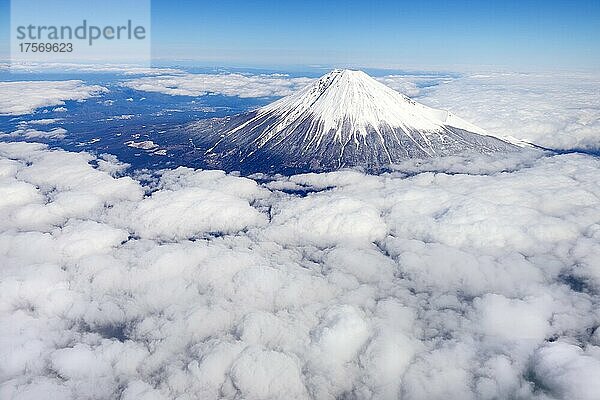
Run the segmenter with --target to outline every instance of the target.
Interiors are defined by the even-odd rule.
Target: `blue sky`
[[[267,0],[231,1],[153,0],[152,5],[152,21],[153,56],[158,59],[191,59],[200,62],[255,66],[309,65],[314,64],[383,67],[449,68],[490,66],[528,68],[600,68],[600,0],[580,1],[454,1],[406,2],[386,0],[374,1],[277,1]],[[0,37],[6,55],[8,37],[9,13],[8,0],[0,0],[0,23],[3,28]]]

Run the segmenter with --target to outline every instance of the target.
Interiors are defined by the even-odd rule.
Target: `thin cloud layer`
[[[0,71],[7,71],[32,74],[39,73],[57,72],[64,73],[114,73],[128,75],[155,75],[177,73],[182,73],[180,69],[170,68],[146,67],[138,65],[116,64],[92,64],[70,63],[38,62],[12,62],[10,63],[0,63]]]
[[[141,91],[164,93],[170,95],[193,96],[201,96],[209,94],[220,94],[228,96],[236,96],[245,98],[260,97],[286,96],[307,84],[312,79],[306,78],[293,78],[283,75],[276,74],[272,75],[249,75],[232,73],[230,74],[185,74],[144,77],[127,81],[123,85]]]
[[[0,138],[18,138],[20,137],[30,139],[35,139],[39,138],[44,139],[64,139],[67,134],[67,130],[60,127],[52,128],[46,131],[28,127],[25,123],[24,125],[20,125],[18,129],[10,133],[0,133]]]
[[[98,85],[87,85],[83,82],[79,80],[71,80],[67,81],[28,81],[0,82],[0,115],[22,115],[32,113],[37,109],[43,107],[64,105],[65,101],[72,100],[80,101],[108,92],[108,89]]]
[[[547,156],[534,153],[497,161],[456,158],[400,165],[397,172],[374,177],[353,171],[271,178],[264,183],[219,172],[183,168],[159,172],[147,186],[122,174],[124,165],[110,155],[99,159],[87,154],[51,150],[39,144],[0,143],[0,317],[0,397],[4,399],[68,399],[91,398],[153,399],[231,398],[268,399],[402,398],[407,399],[596,399],[600,364],[600,180],[598,159],[580,155]],[[444,164],[455,166],[452,174],[436,172]]]

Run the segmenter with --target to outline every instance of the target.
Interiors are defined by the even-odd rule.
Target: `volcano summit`
[[[469,151],[483,153],[516,150],[517,146],[487,134],[483,130],[446,111],[434,109],[418,103],[377,81],[361,71],[334,70],[295,93],[256,110],[230,117],[198,121],[188,126],[194,142],[203,146],[207,163],[219,168],[267,172],[298,171],[324,171],[357,166],[370,170],[376,170],[409,158],[424,158],[453,155]]]

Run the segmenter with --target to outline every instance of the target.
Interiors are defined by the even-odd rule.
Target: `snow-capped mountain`
[[[446,111],[434,109],[418,103],[377,81],[361,71],[334,70],[295,93],[254,111],[225,118],[199,121],[189,126],[196,144],[204,144],[206,158],[215,165],[256,171],[297,170],[328,170],[352,166],[360,166],[370,169],[377,169],[410,158],[421,158],[451,155],[467,151],[484,153],[517,149],[513,144],[488,135],[481,129]]]

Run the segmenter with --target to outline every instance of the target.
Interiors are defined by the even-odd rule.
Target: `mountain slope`
[[[313,170],[328,170],[352,166],[360,166],[370,169],[377,169],[408,158],[434,157],[472,151],[483,153],[514,150],[516,147],[497,138],[485,135],[484,131],[446,111],[433,109],[418,103],[373,79],[362,71],[334,70],[301,90],[257,110],[227,118],[200,121],[189,126],[195,142],[207,145],[206,158],[214,164],[235,167],[254,166],[257,171],[272,171],[280,169]]]

